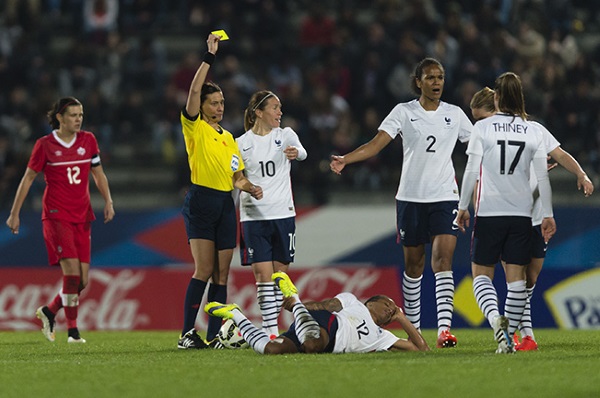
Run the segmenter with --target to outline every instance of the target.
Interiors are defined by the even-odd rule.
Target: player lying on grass
[[[333,298],[319,302],[301,303],[297,289],[287,274],[283,272],[273,273],[272,279],[284,295],[284,308],[292,312],[295,319],[289,329],[274,340],[270,340],[267,334],[252,324],[241,311],[237,304],[224,304],[210,301],[205,307],[205,311],[210,315],[233,320],[239,328],[243,337],[255,351],[261,354],[311,353],[323,353],[327,352],[340,353],[352,352],[359,353],[378,351],[428,351],[429,347],[420,333],[407,319],[402,311],[391,298],[381,295],[372,297],[363,304],[351,293],[342,293]],[[382,327],[396,320],[408,335],[408,339],[401,339]]]

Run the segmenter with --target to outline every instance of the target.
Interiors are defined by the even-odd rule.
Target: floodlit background
[[[411,100],[410,76],[417,62],[427,56],[437,57],[445,66],[446,78],[443,100],[460,106],[469,115],[470,96],[484,86],[493,86],[495,76],[510,69],[523,79],[528,113],[548,127],[566,150],[576,157],[600,190],[600,83],[600,2],[585,0],[498,0],[494,1],[400,0],[295,1],[291,0],[163,0],[0,0],[0,220],[4,224],[35,139],[51,132],[44,115],[57,98],[74,95],[84,103],[84,128],[97,134],[103,164],[110,183],[117,214],[112,224],[94,223],[92,264],[101,268],[185,267],[191,260],[179,211],[190,176],[178,118],[190,83],[206,49],[206,37],[211,30],[224,29],[231,39],[221,44],[209,77],[223,88],[226,104],[223,126],[237,136],[243,134],[243,113],[251,93],[261,89],[273,90],[283,102],[283,126],[292,126],[310,154],[305,162],[293,162],[294,192],[298,209],[296,267],[349,266],[402,268],[401,248],[395,244],[395,196],[402,159],[401,143],[397,139],[373,159],[348,167],[340,178],[329,171],[329,155],[346,153],[373,137],[379,124],[396,103]],[[576,188],[575,177],[559,167],[550,172],[559,231],[551,243],[538,297],[543,305],[542,291],[578,272],[597,268],[600,263],[600,191],[587,199]],[[0,227],[0,269],[45,266],[47,261],[41,232],[40,211],[44,184],[41,176],[32,188],[23,210],[21,234],[13,237],[7,227]],[[460,237],[455,257],[455,269],[460,279],[469,275],[469,235]],[[454,155],[459,184],[466,160],[465,145],[458,143]],[[102,210],[102,201],[94,185],[90,187],[96,211]]]

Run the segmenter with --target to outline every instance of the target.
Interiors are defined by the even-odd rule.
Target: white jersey
[[[560,146],[560,142],[543,126],[536,122],[530,122],[537,126],[542,133],[545,147],[548,154]],[[543,218],[541,201],[538,195],[534,200],[532,215],[532,226],[541,225]],[[530,179],[530,187],[534,193],[537,190],[538,184],[536,176],[534,171],[532,167]]]
[[[452,154],[457,140],[464,142],[469,140],[473,127],[467,116],[459,107],[441,101],[436,111],[426,111],[416,99],[409,102],[398,104],[383,121],[379,128],[389,134],[393,139],[400,134],[402,139],[404,155],[401,175],[396,199],[404,201],[427,203],[452,200],[458,200],[459,194],[452,158]]]
[[[532,161],[537,158],[546,159],[546,152],[542,133],[539,129],[537,124],[524,120],[518,116],[499,113],[477,122],[467,149],[467,155],[477,155],[482,157],[480,168],[477,216],[517,216],[532,217],[533,196],[530,184]]]
[[[297,147],[298,153],[297,160],[302,161],[307,157],[307,153],[295,132],[290,127],[284,128],[275,128],[268,134],[264,136],[257,135],[251,129],[236,139],[245,167],[245,174],[252,183],[261,187],[263,191],[263,197],[260,201],[252,198],[250,194],[245,192],[240,192],[240,221],[268,220],[288,218],[296,215],[293,199],[290,173],[291,163],[283,151],[289,146]]]
[[[367,307],[352,294],[347,292],[334,296],[342,303],[342,310],[334,313],[338,322],[338,328],[335,339],[334,353],[364,353],[378,351],[385,351],[392,347],[399,338],[389,331],[376,325]]]

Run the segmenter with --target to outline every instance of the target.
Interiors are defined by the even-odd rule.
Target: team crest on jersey
[[[56,151],[55,152],[55,156],[62,156],[62,151],[58,150]]]
[[[231,168],[234,172],[238,170],[239,168],[239,158],[236,154],[232,155],[231,164]]]
[[[446,126],[450,126],[451,124],[451,119],[449,117],[445,117],[444,119],[446,124]]]
[[[276,140],[274,141],[277,146],[277,147],[281,147],[282,143],[282,141],[280,140]]]
[[[77,154],[81,156],[84,156],[86,152],[85,148],[81,147],[80,146],[77,150]]]

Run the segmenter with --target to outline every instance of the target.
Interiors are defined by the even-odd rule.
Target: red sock
[[[80,280],[80,276],[70,275],[63,276],[63,285],[62,294],[63,304],[65,311],[65,315],[67,322],[67,328],[77,328],[78,300],[78,295]]]
[[[48,309],[54,314],[58,314],[57,313],[61,308],[63,308],[62,298],[60,293],[60,291],[48,305]]]

